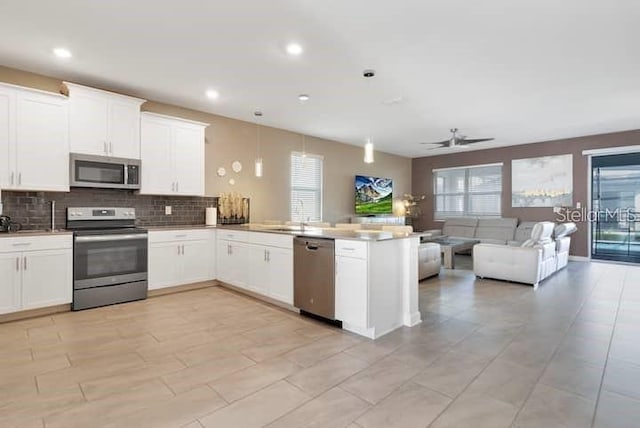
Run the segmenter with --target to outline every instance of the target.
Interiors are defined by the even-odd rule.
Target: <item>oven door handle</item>
[[[147,240],[148,236],[147,234],[124,234],[122,235],[107,235],[85,236],[79,236],[75,237],[75,241],[83,243],[84,242],[88,243],[97,242],[121,241],[140,240]]]

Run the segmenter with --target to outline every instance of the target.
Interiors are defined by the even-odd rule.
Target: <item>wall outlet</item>
[[[165,215],[171,215],[172,213],[172,206],[165,206]]]
[[[582,204],[580,203],[582,202],[577,202],[576,205],[576,209],[581,209]]]

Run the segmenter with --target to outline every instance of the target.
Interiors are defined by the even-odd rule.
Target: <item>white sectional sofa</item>
[[[513,240],[516,231],[518,220],[517,218],[475,218],[461,217],[459,218],[451,218],[446,220],[442,232],[443,234],[453,238],[476,239],[483,243],[500,244],[504,245]]]
[[[531,284],[535,287],[543,280],[567,265],[568,261],[570,242],[570,234],[577,230],[575,223],[567,223],[556,225],[551,222],[539,222],[532,227],[530,238],[524,242],[520,246],[483,243],[475,245],[473,251],[473,263],[475,275],[481,278],[490,278]]]

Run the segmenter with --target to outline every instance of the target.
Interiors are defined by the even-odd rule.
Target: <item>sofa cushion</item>
[[[500,245],[504,245],[507,243],[506,241],[501,239],[486,238],[482,238],[478,240],[484,244],[491,244]]]
[[[461,218],[450,218],[446,219],[443,228],[443,234],[448,236],[455,237],[470,238],[474,238],[475,234],[475,230],[479,219],[473,218],[459,217]]]
[[[518,241],[519,245],[531,237],[531,233],[533,228],[537,222],[532,222],[529,221],[525,222],[521,222],[517,227],[515,233],[514,241]]]
[[[499,243],[504,244],[508,241],[513,240],[517,222],[517,218],[493,218],[491,219],[479,219],[477,227],[475,231],[475,237],[484,243],[486,239],[496,241],[492,243]]]
[[[531,232],[531,237],[526,241],[522,244],[522,247],[533,247],[542,244],[546,244],[552,241],[551,237],[553,233],[554,227],[554,223],[550,222],[537,222],[534,226]]]
[[[573,233],[577,230],[577,228],[576,224],[572,222],[567,222],[569,223],[564,223],[560,224],[555,227],[554,232],[555,239],[558,239],[569,235]]]

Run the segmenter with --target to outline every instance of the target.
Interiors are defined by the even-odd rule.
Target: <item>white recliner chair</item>
[[[439,243],[421,243],[418,250],[419,270],[419,280],[420,280],[440,274],[441,262],[441,251]]]
[[[476,244],[473,249],[473,262],[475,275],[481,278],[488,278],[532,284],[535,288],[541,281],[556,271],[556,244],[552,238],[555,224],[551,222],[540,222],[533,227],[530,238],[519,247],[505,245],[485,244]]]
[[[576,223],[568,222],[557,225],[554,230],[554,237],[556,245],[556,271],[561,269],[567,266],[569,258],[570,244],[571,240],[570,235],[574,233],[577,229]]]

